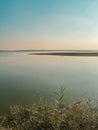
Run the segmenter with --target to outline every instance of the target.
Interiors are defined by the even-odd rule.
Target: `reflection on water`
[[[66,87],[65,98],[67,101],[71,101],[75,99],[85,98],[89,95],[90,96],[96,96],[98,93],[98,79],[97,81],[98,73],[98,68],[97,70],[98,64],[98,58],[96,57],[71,57],[51,56],[40,56],[28,55],[28,52],[0,52],[0,100],[1,112],[5,110],[7,110],[8,105],[17,103],[20,104],[27,104],[31,103],[35,100],[36,100],[40,97],[44,97],[48,99],[49,100],[54,100],[55,95],[54,92],[63,85],[64,86]]]

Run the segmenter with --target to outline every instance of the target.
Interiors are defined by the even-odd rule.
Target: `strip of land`
[[[91,56],[89,57],[94,56],[94,57],[98,56],[98,52],[48,52],[50,53],[46,52],[40,52],[42,53],[36,52],[38,53],[31,53],[28,55],[49,55],[62,56]]]

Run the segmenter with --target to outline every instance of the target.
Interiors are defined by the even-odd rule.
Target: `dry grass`
[[[62,101],[63,97],[63,87],[62,89],[58,99],[54,103],[50,103],[42,99],[41,99],[37,102],[33,103],[32,105],[23,107],[24,106],[16,105],[10,106],[10,108],[9,112],[2,116],[1,116],[0,120],[1,126],[7,129],[14,130],[98,130],[98,110],[96,104],[90,100],[88,100],[85,102],[76,102],[70,105],[69,105]]]

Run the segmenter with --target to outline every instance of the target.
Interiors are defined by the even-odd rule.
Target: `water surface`
[[[33,55],[28,55],[29,52],[0,52],[0,108],[1,106],[0,112],[5,111],[7,110],[9,105],[12,104],[31,104],[33,101],[38,100],[39,97],[45,97],[48,101],[53,101],[55,97],[55,93],[62,85],[66,88],[65,95],[65,100],[68,101],[72,101],[78,99],[84,98],[88,96],[94,96],[98,97],[98,58],[96,57],[79,57],[57,56]]]

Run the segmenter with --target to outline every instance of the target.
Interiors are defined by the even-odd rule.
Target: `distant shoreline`
[[[93,57],[98,56],[98,53],[92,52],[93,53],[89,52],[91,53],[87,52],[88,53],[80,52],[59,52],[55,53],[57,52],[47,53],[48,52],[44,53],[31,53],[28,55],[49,55],[62,56],[95,56]]]

